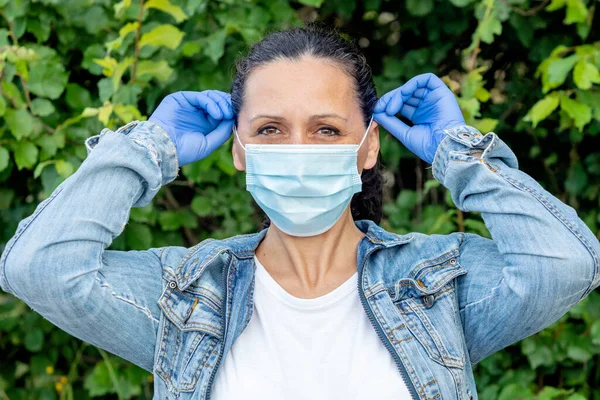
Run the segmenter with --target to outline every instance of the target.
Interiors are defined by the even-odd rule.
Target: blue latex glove
[[[202,92],[188,91],[182,91],[173,93],[165,97],[148,120],[155,123],[165,129],[175,144],[180,167],[206,157],[225,142],[231,135],[234,122],[234,117],[229,93],[213,90],[207,90]]]
[[[440,143],[446,137],[442,130],[466,124],[456,98],[450,89],[434,74],[428,73],[414,77],[400,87],[386,94],[380,98],[374,110],[374,120],[380,124],[406,146],[409,150],[428,163],[432,164],[435,153]],[[398,112],[414,124],[410,127],[395,116]]]

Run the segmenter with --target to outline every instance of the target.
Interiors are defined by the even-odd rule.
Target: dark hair
[[[303,27],[298,27],[272,32],[251,47],[248,54],[236,62],[236,74],[234,78],[231,93],[231,99],[237,125],[237,116],[242,106],[246,81],[250,73],[256,68],[267,63],[281,59],[296,60],[306,55],[335,62],[354,80],[356,92],[366,127],[369,122],[377,101],[377,97],[371,71],[365,57],[356,45],[351,41],[344,38],[335,30],[313,24]],[[374,168],[363,170],[361,177],[363,183],[361,192],[354,194],[351,203],[351,212],[354,220],[369,219],[380,224],[382,215],[383,179],[380,168],[379,155]]]

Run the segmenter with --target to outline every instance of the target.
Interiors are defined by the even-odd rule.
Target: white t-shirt
[[[255,257],[257,267],[254,296],[254,310],[251,320],[224,359],[217,374],[211,398],[217,400],[258,400],[341,399],[345,400],[362,399],[395,400],[410,399],[410,395],[392,357],[379,339],[362,306],[358,296],[357,273],[334,290],[318,298],[304,299],[293,296],[284,290],[270,275]]]

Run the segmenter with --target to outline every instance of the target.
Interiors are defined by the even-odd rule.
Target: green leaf
[[[477,31],[481,39],[484,43],[491,44],[494,40],[494,35],[500,35],[502,32],[502,25],[499,19],[494,16],[490,16],[479,24]]]
[[[27,331],[25,335],[24,342],[26,349],[32,352],[37,352],[41,350],[43,346],[44,339],[44,335],[43,331],[38,328],[34,328]]]
[[[421,17],[427,15],[431,13],[434,7],[433,0],[407,0],[406,7],[409,13],[415,16]]]
[[[164,82],[168,81],[172,74],[173,70],[169,65],[167,61],[163,59],[158,61],[147,60],[143,60],[139,62],[137,69],[137,76],[149,75],[158,80]]]
[[[66,86],[66,92],[65,99],[68,105],[72,108],[77,110],[81,110],[87,106],[91,105],[92,101],[91,96],[88,90],[77,84],[71,83]]]
[[[566,12],[566,16],[564,22],[566,24],[580,23],[585,22],[587,18],[588,12],[587,8],[583,0],[566,0],[567,9]]]
[[[88,391],[90,396],[94,397],[103,396],[107,394],[116,393],[106,362],[102,361],[97,363],[92,371],[85,380],[84,387]]]
[[[142,250],[150,248],[152,244],[152,232],[149,226],[144,224],[136,223],[130,223],[127,227],[125,234],[126,241],[130,248],[137,250]]]
[[[5,112],[4,118],[11,132],[16,139],[21,139],[28,136],[32,133],[33,129],[33,118],[26,109],[7,109]]]
[[[6,101],[2,95],[0,95],[0,117],[4,115],[5,113],[7,104]]]
[[[204,54],[208,56],[214,63],[217,63],[219,59],[223,56],[224,52],[225,42],[227,36],[227,32],[223,29],[222,29],[215,32],[204,39],[204,45],[203,50]]]
[[[309,6],[316,7],[318,8],[319,7],[323,4],[324,0],[298,0],[299,3]]]
[[[586,90],[591,88],[593,84],[600,84],[600,73],[597,67],[593,64],[589,62],[584,59],[580,59],[577,63],[574,68],[573,73],[573,77],[574,81],[579,88]]]
[[[195,196],[191,204],[191,208],[198,216],[205,217],[214,213],[213,200],[204,196]]]
[[[11,205],[11,203],[15,195],[15,191],[11,189],[0,188],[0,210],[8,210]],[[0,318],[0,322],[4,322],[1,317]],[[3,324],[1,323],[0,323],[1,326]]]
[[[113,111],[124,123],[128,123],[134,120],[141,120],[142,116],[138,109],[135,106],[131,105],[115,104]]]
[[[450,3],[457,7],[465,7],[470,4],[474,2],[476,0],[450,0]]]
[[[566,95],[562,95],[560,99],[560,105],[562,110],[566,112],[574,121],[576,127],[580,130],[582,130],[584,126],[590,122],[592,118],[592,112],[591,108],[587,105],[579,102],[575,100],[571,99]]]
[[[566,6],[566,0],[552,0],[552,1],[546,8],[547,11],[555,11]]]
[[[588,185],[589,180],[585,169],[581,163],[577,162],[569,169],[568,176],[565,182],[565,189],[570,193],[577,195],[582,193]]]
[[[114,88],[112,80],[108,78],[104,78],[100,80],[99,80],[97,84],[99,93],[99,100],[103,103],[110,99],[113,94],[113,90]]]
[[[0,172],[7,168],[9,164],[9,151],[5,148],[1,146],[0,147]]]
[[[481,132],[484,133],[493,132],[498,124],[499,121],[495,119],[487,118],[482,118],[484,119],[476,120],[473,122],[473,126]]]
[[[171,49],[176,49],[179,45],[184,35],[179,29],[172,25],[164,24],[166,25],[160,25],[149,32],[142,35],[139,45],[141,48],[148,45],[157,46],[164,46]]]
[[[568,74],[579,59],[579,55],[572,55],[565,58],[560,58],[550,59],[541,64],[540,67],[542,70],[543,92],[545,93],[552,89],[562,85],[565,81]]]
[[[55,164],[55,166],[57,173],[61,176],[66,179],[68,177],[74,172],[74,166],[70,162],[63,160],[57,160]]]
[[[592,325],[590,329],[590,336],[593,344],[598,345],[600,345],[600,319],[599,321],[595,321]]]
[[[139,24],[136,20],[135,22],[130,22],[123,26],[119,31],[119,36],[115,39],[111,41],[106,43],[106,45],[108,52],[115,50],[120,48],[123,43],[124,39],[131,33],[135,32],[139,28]]]
[[[187,17],[186,15],[180,7],[172,4],[169,0],[150,0],[145,3],[144,7],[149,9],[152,8],[160,10],[171,15],[175,19],[177,23],[184,21]]]
[[[57,99],[62,93],[67,83],[69,75],[62,64],[55,62],[51,62],[47,60],[37,60],[31,63],[30,73],[28,85],[30,91],[35,94],[41,97],[46,97],[52,99]]]
[[[533,106],[524,118],[524,120],[532,122],[533,126],[536,127],[538,123],[547,118],[558,106],[560,102],[559,96],[555,93],[551,93],[540,100]]]
[[[41,98],[37,98],[32,101],[32,111],[34,115],[43,116],[47,116],[55,112],[55,109],[52,103],[47,99]]]
[[[32,142],[26,141],[19,141],[13,146],[15,146],[13,151],[16,164],[19,170],[25,168],[30,169],[34,166],[37,161],[38,153],[39,153],[38,149]]]

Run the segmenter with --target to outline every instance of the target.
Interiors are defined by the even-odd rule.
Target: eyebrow
[[[313,115],[308,119],[310,120],[314,120],[324,118],[337,118],[342,120],[347,121],[347,119],[340,116],[340,115],[333,113],[330,113],[326,114],[319,114]],[[286,119],[283,117],[272,115],[259,114],[251,119],[250,121],[253,121],[260,118],[267,118],[276,120],[281,121]]]

